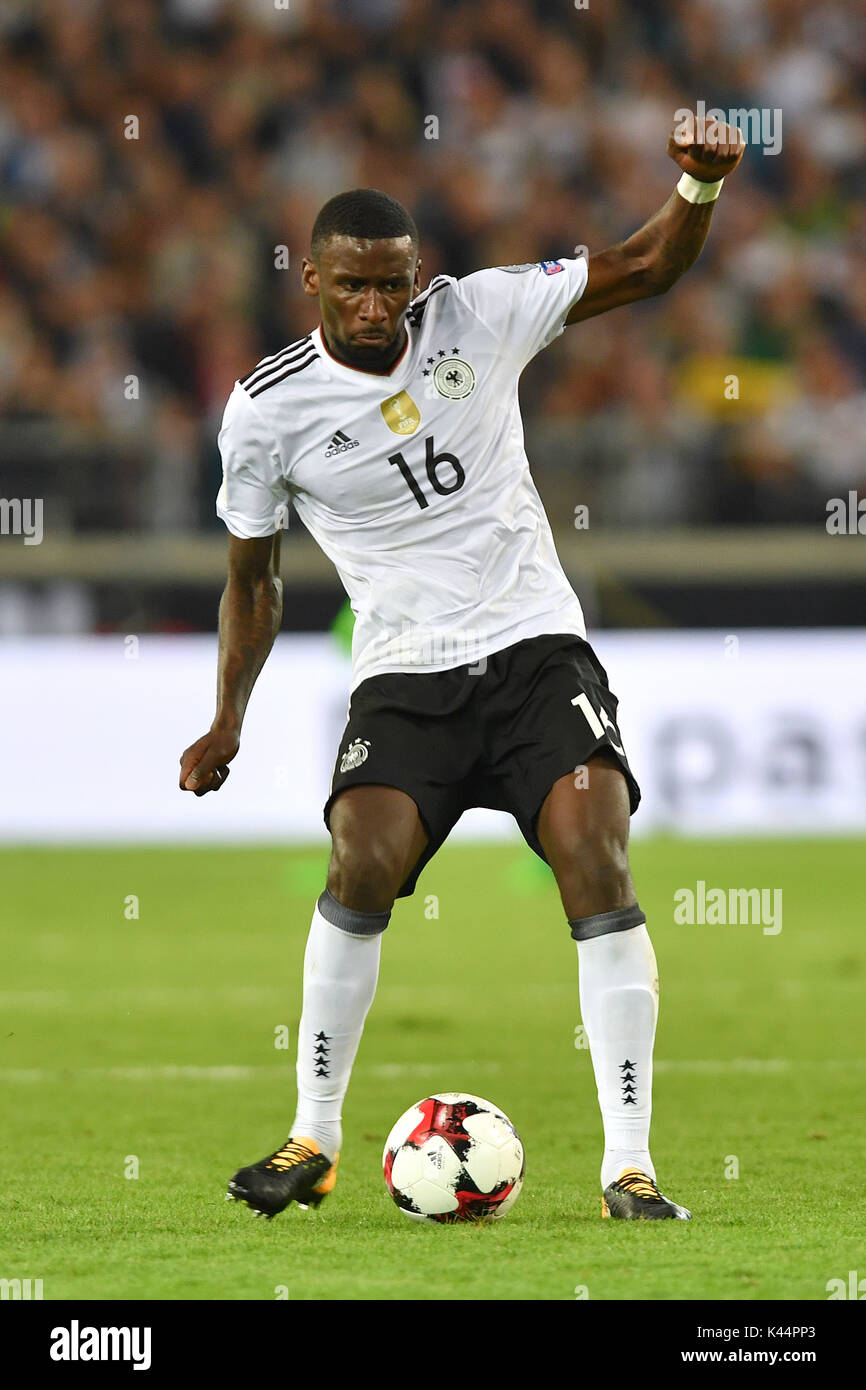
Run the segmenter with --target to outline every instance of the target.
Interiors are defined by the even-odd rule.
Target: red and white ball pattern
[[[397,1121],[387,1139],[383,1155],[384,1178],[390,1194],[400,1209],[413,1220],[444,1223],[500,1219],[514,1204],[524,1181],[525,1159],[522,1141],[510,1120],[490,1102],[469,1094],[453,1092],[429,1096],[410,1108]]]

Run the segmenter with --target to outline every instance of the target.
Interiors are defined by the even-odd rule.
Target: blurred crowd
[[[431,275],[597,250],[628,235],[666,201],[678,175],[664,151],[675,111],[696,106],[767,111],[778,150],[765,153],[755,128],[743,163],[723,192],[701,260],[669,295],[572,329],[528,368],[521,387],[528,448],[536,483],[556,526],[570,525],[577,507],[588,507],[591,526],[823,522],[826,499],[866,485],[866,9],[848,0],[477,0],[63,0],[0,0],[0,495],[43,495],[53,523],[78,531],[215,529],[216,433],[231,384],[260,358],[315,327],[317,307],[300,292],[299,271],[316,211],[331,194],[357,185],[384,188],[409,206],[421,229],[425,284]]]

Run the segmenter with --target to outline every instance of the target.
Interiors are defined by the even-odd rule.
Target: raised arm
[[[279,576],[280,531],[272,536],[245,540],[229,534],[228,576],[219,611],[219,645],[216,713],[210,731],[185,750],[181,758],[180,788],[201,795],[221,787],[229,773],[228,763],[235,757],[239,747],[241,728],[249,697],[279,630],[282,612],[282,582]]]
[[[648,222],[624,242],[589,257],[586,290],[565,319],[566,324],[575,324],[620,306],[666,292],[696,260],[705,242],[715,201],[693,202],[676,189],[662,208]],[[667,152],[683,171],[702,184],[715,184],[735,169],[743,156],[745,139],[737,127],[711,122],[705,130],[676,128],[669,138]],[[693,188],[692,197],[701,192]]]

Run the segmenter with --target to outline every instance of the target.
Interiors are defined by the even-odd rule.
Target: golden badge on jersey
[[[410,435],[416,431],[421,422],[421,412],[408,392],[404,390],[389,398],[383,402],[380,408],[386,423],[391,430],[399,435]]]

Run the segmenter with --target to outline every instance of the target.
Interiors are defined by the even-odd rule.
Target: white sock
[[[376,991],[381,947],[381,929],[369,934],[348,931],[331,923],[321,914],[321,897],[314,911],[304,958],[303,1010],[299,1030],[297,1063],[298,1103],[290,1135],[311,1137],[327,1157],[334,1159],[342,1144],[341,1111],[367,1015]],[[388,919],[389,914],[354,913],[338,904],[341,919],[357,926],[380,925],[373,919]]]
[[[652,1057],[658,1010],[658,976],[654,951],[645,924],[577,941],[581,1013],[591,1053],[604,1129],[605,1147],[601,1169],[602,1189],[617,1179],[626,1167],[637,1167],[655,1180],[655,1172],[648,1149],[652,1104]]]

